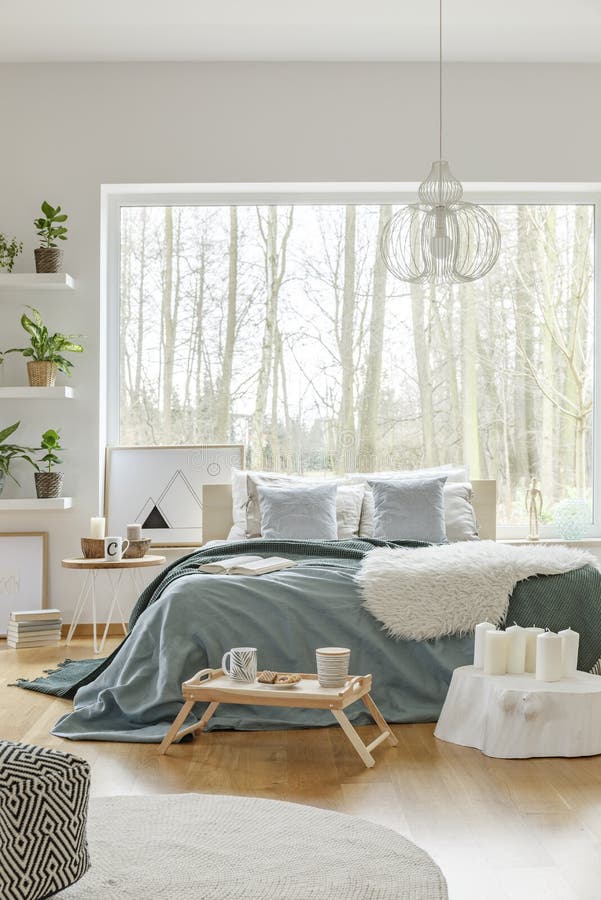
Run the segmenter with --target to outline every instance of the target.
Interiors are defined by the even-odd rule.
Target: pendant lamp
[[[451,173],[448,162],[442,158],[443,106],[442,0],[439,0],[439,159],[432,163],[431,171],[418,189],[418,202],[401,208],[389,221],[382,232],[381,251],[385,265],[393,275],[402,281],[419,284],[431,283],[440,284],[473,282],[481,278],[491,270],[498,259],[501,242],[499,228],[493,216],[481,206],[463,200],[463,189],[461,184]]]

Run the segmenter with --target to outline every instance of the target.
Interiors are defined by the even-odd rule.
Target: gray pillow
[[[447,478],[442,476],[437,478],[410,479],[403,481],[370,481],[374,499],[374,538],[391,541],[414,540],[437,543],[446,541],[444,496],[443,489]]]
[[[261,518],[260,530],[263,538],[271,540],[337,540],[336,496],[337,484],[330,484],[307,486],[271,486],[258,484],[257,489]]]

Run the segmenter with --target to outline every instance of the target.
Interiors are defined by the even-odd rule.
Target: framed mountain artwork
[[[125,535],[127,524],[138,523],[142,525],[142,537],[151,539],[154,546],[197,546],[203,543],[203,516],[202,489],[205,484],[230,484],[232,468],[244,468],[244,447],[240,445],[200,445],[196,446],[150,447],[116,447],[107,449],[105,488],[105,514],[107,518],[107,535]]]

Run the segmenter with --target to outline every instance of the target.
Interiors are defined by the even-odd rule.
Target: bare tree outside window
[[[388,470],[446,463],[468,463],[472,477],[498,479],[500,523],[525,523],[524,492],[532,475],[539,477],[548,509],[570,495],[591,498],[594,253],[594,207],[586,204],[498,204],[493,210],[504,236],[500,260],[488,276],[475,284],[438,288],[404,285],[388,275],[378,251],[378,237],[394,209],[390,205],[302,205],[260,206],[123,207],[121,218],[120,442],[130,445],[233,441],[246,443],[252,467],[307,473]]]

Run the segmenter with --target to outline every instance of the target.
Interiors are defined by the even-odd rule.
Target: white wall
[[[21,441],[35,443],[45,427],[60,427],[65,447],[66,493],[75,496],[74,510],[52,514],[0,514],[0,531],[48,530],[50,534],[50,601],[70,615],[79,583],[77,574],[59,569],[61,557],[79,554],[79,536],[86,533],[89,516],[97,512],[101,411],[99,407],[100,257],[100,184],[109,183],[356,181],[420,181],[437,155],[436,67],[428,64],[96,64],[76,65],[0,65],[0,231],[25,240],[25,251],[14,271],[33,271],[34,233],[31,224],[42,199],[61,204],[70,215],[71,236],[65,247],[66,269],[77,277],[78,291],[64,294],[0,294],[0,348],[22,342],[18,319],[25,303],[36,303],[53,328],[84,334],[86,353],[77,360],[72,384],[77,388],[77,400],[52,404],[1,402],[0,426],[22,418]],[[601,66],[561,65],[454,65],[447,68],[446,151],[456,175],[465,181],[601,181],[601,119],[596,112],[601,91]],[[3,377],[6,384],[23,382],[23,362],[11,357]],[[23,494],[29,493],[30,472],[23,470]]]

